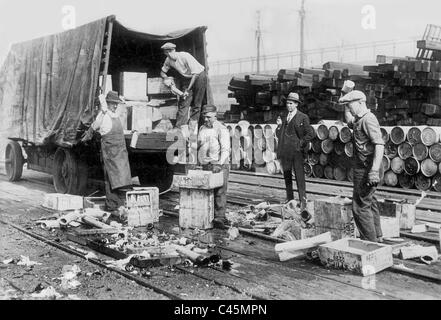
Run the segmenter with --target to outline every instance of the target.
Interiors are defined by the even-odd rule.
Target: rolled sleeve
[[[366,120],[364,124],[365,126],[365,131],[369,137],[373,145],[383,145],[385,144],[383,139],[379,123],[376,117],[372,114],[370,114],[368,118]]]

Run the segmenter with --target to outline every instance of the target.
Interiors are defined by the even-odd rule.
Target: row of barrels
[[[435,127],[422,126],[420,127],[381,127],[382,137],[385,143],[385,151],[383,159],[383,166],[385,173],[383,183],[389,186],[426,190],[433,189],[441,192],[441,128]],[[352,181],[353,177],[351,159],[354,154],[354,150],[352,130],[341,122],[325,120],[313,126],[316,136],[308,147],[308,152],[304,167],[306,176],[319,178],[323,178],[341,181]],[[239,157],[248,159],[249,166],[260,167],[264,166],[269,174],[281,173],[280,161],[276,159],[277,141],[275,135],[276,125],[251,125],[244,121],[238,124],[227,125],[233,142],[235,136],[240,142],[241,153]],[[258,148],[263,151],[263,160],[258,164],[253,163],[256,156],[253,152],[257,146],[256,141],[260,144]],[[248,158],[247,155],[246,146],[255,142],[254,148],[248,148]]]

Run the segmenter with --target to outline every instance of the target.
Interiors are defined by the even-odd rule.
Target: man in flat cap
[[[378,184],[383,176],[383,170],[382,161],[384,150],[384,143],[381,132],[379,123],[375,115],[366,107],[366,97],[364,93],[357,90],[352,90],[338,101],[345,105],[345,117],[349,127],[353,129],[354,156],[353,175],[353,182],[354,186],[353,195],[353,214],[355,222],[360,234],[361,239],[373,242],[382,242],[382,234],[378,204],[375,196],[375,192]]]
[[[304,170],[304,159],[305,149],[310,141],[314,138],[314,130],[310,124],[309,117],[297,109],[301,101],[297,93],[290,93],[286,100],[286,105],[288,114],[281,117],[277,120],[278,127],[276,130],[276,135],[279,141],[278,145],[277,156],[281,161],[282,168],[286,187],[286,203],[294,199],[292,175],[292,170],[294,169],[298,190],[300,206],[300,210],[305,210],[307,202],[306,189],[306,182]]]
[[[198,158],[203,170],[210,171],[214,173],[223,172],[224,180],[223,186],[215,190],[215,217],[213,222],[215,227],[219,228],[223,228],[227,222],[225,217],[227,201],[226,196],[228,184],[230,166],[229,165],[229,158],[231,150],[231,145],[229,132],[225,125],[217,120],[217,108],[213,105],[205,105],[202,110],[202,116],[204,120],[204,125],[201,126],[198,137]]]
[[[105,182],[106,200],[106,210],[110,212],[117,212],[120,207],[124,206],[125,202],[125,192],[124,188],[131,187],[132,183],[132,179],[123,127],[120,119],[118,106],[125,103],[119,96],[117,92],[111,91],[106,96],[102,95],[100,97],[101,110],[89,130],[81,141],[85,142],[91,139],[93,131],[98,131],[101,136],[101,150]]]
[[[187,132],[189,127],[196,135],[197,131],[197,127],[200,120],[201,107],[205,97],[207,88],[207,76],[205,67],[198,62],[190,53],[184,52],[176,52],[176,46],[172,43],[166,43],[161,48],[167,57],[161,70],[161,76],[166,82],[167,78],[167,74],[171,68],[175,69],[183,79],[181,82],[181,88],[179,88],[183,93],[180,100],[175,128],[180,128],[185,136],[188,136]]]

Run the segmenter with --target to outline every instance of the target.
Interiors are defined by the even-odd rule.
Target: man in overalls
[[[123,188],[131,187],[132,183],[132,179],[125,139],[124,132],[117,109],[118,105],[124,103],[119,97],[117,92],[110,91],[106,98],[107,106],[101,102],[101,110],[96,119],[92,124],[91,129],[100,133],[101,137],[101,149],[105,182],[106,200],[106,210],[110,212],[116,212],[119,208],[125,204],[125,190]]]

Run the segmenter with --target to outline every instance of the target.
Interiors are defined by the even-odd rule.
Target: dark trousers
[[[305,209],[307,200],[306,193],[306,182],[303,164],[304,162],[303,153],[299,151],[293,153],[293,157],[286,159],[282,158],[282,164],[284,177],[286,188],[286,192],[287,200],[294,200],[293,188],[292,173],[292,168],[294,170],[299,197],[299,201],[302,209]]]
[[[176,127],[179,128],[183,125],[187,125],[190,120],[199,123],[202,105],[204,98],[206,94],[207,86],[207,75],[204,70],[197,78],[194,84],[193,89],[189,92],[189,96],[184,100],[179,102],[177,117]],[[186,81],[181,90],[185,90],[189,85],[189,81]]]
[[[106,169],[104,173],[105,181],[104,179],[105,184],[105,188],[106,198],[105,203],[107,212],[108,211],[115,211],[119,209],[120,207],[125,205],[126,195],[125,191],[118,189],[116,189],[112,190],[110,184],[108,175],[106,171]]]
[[[361,239],[373,242],[377,242],[377,239],[382,236],[378,203],[375,194],[377,187],[367,186],[369,169],[360,165],[356,165],[353,174],[353,182],[354,186],[353,195],[353,201],[352,208],[354,220],[359,231]]]
[[[223,186],[214,190],[214,212],[215,218],[225,218],[226,213],[227,201],[227,196],[228,182],[230,169],[229,165],[222,165],[222,169],[224,180]],[[213,171],[213,165],[209,164],[203,166],[203,170],[208,171]]]

